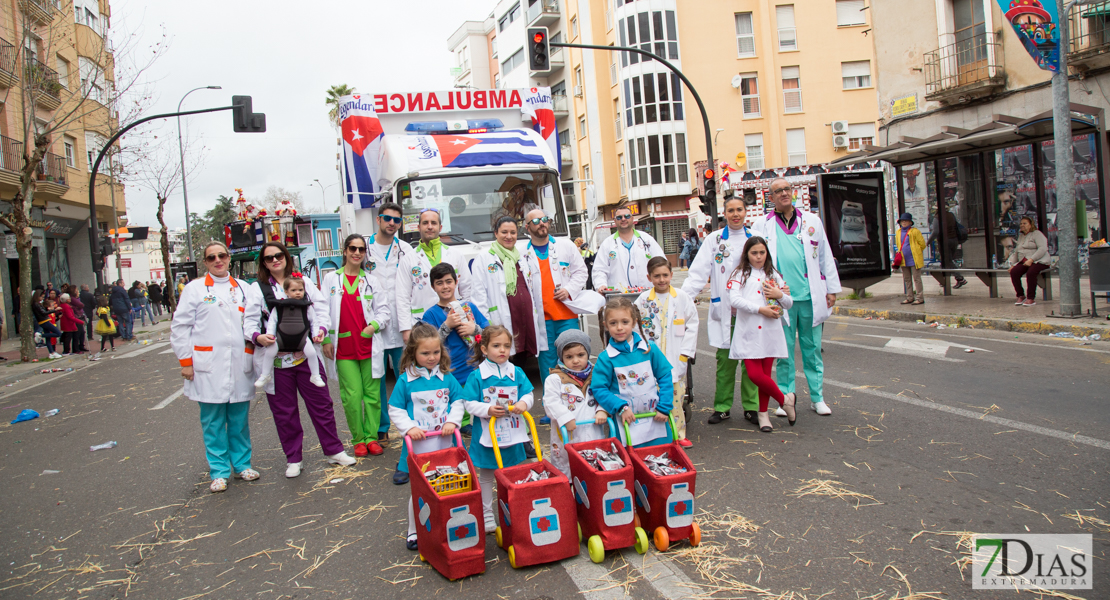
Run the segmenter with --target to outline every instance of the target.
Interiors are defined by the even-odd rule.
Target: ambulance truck
[[[521,222],[527,212],[539,206],[554,220],[549,230],[556,236],[568,236],[567,220],[559,180],[560,159],[550,88],[489,90],[455,90],[444,92],[386,93],[346,97],[340,106],[344,150],[342,175],[349,202],[342,205],[343,234],[376,232],[377,206],[387,200],[403,206],[402,238],[414,245],[419,242],[419,212],[426,208],[439,209],[442,225],[441,238],[445,244],[464,247],[464,254],[470,259],[494,242],[493,223],[505,213]],[[357,108],[372,108],[373,118],[356,119]],[[523,244],[527,236],[522,226],[519,233]]]

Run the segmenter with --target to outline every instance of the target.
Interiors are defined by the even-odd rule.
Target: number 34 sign
[[[409,201],[413,209],[417,211],[417,214],[404,214],[403,229],[404,233],[418,232],[419,228],[419,211],[427,208],[435,209],[439,212],[441,220],[441,234],[446,234],[450,232],[450,216],[446,209],[448,204],[444,201],[442,183],[441,179],[423,179],[412,181],[409,185]]]

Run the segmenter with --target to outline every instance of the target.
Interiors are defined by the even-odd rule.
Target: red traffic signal
[[[525,45],[527,49],[529,70],[534,72],[546,73],[550,71],[550,57],[549,38],[548,31],[546,27],[527,28],[527,39]]]

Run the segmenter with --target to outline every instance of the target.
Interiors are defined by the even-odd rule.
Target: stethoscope
[[[631,247],[627,249],[628,253],[628,262],[626,266],[626,279],[629,288],[633,287],[631,280],[632,260],[632,253],[633,249]],[[650,255],[648,255],[648,246],[639,233],[637,231],[633,243],[633,247],[635,246],[636,242],[639,242],[646,257],[650,260]],[[613,241],[619,243],[623,247],[623,242],[619,238],[619,234],[614,234]]]
[[[404,255],[404,251],[397,239],[395,234],[385,256],[386,263],[388,264],[389,258],[392,250],[395,246],[399,249],[398,262]],[[369,244],[376,243],[376,234],[372,234],[367,242]],[[368,250],[365,255],[369,256]]]

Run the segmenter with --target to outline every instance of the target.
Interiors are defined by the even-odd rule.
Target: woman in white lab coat
[[[223,492],[233,471],[239,479],[250,481],[258,479],[260,474],[251,467],[252,451],[249,427],[250,400],[255,396],[253,369],[251,365],[253,346],[248,346],[243,336],[243,327],[246,298],[245,284],[229,276],[230,254],[225,244],[210,241],[202,253],[209,273],[185,285],[171,325],[171,346],[181,365],[181,374],[184,379],[184,395],[199,404],[201,421],[211,479],[210,492]]]
[[[525,259],[516,247],[518,236],[518,225],[514,218],[506,215],[499,218],[494,227],[495,241],[487,251],[479,253],[474,260],[471,271],[474,283],[471,287],[472,301],[487,318],[490,323],[506,327],[514,340],[512,354],[522,353],[534,356],[539,355],[538,339],[544,335],[542,307],[538,308],[528,284],[530,272]]]

